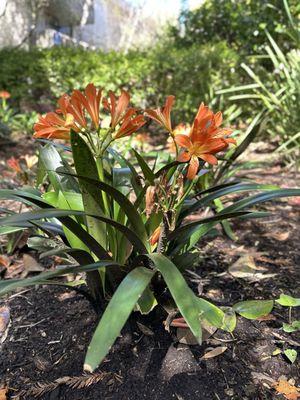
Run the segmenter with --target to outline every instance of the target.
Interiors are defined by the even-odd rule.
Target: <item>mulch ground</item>
[[[168,315],[157,308],[148,316],[133,315],[100,368],[93,375],[83,375],[82,370],[85,353],[98,319],[86,298],[70,289],[47,286],[37,288],[23,289],[1,301],[10,307],[11,319],[7,337],[1,347],[0,366],[0,383],[9,388],[9,399],[56,399],[75,400],[114,399],[118,400],[163,399],[187,400],[192,398],[202,400],[282,399],[289,398],[276,393],[273,387],[275,381],[281,379],[287,381],[293,386],[299,384],[299,362],[292,363],[278,350],[294,349],[299,351],[300,341],[299,334],[282,332],[282,323],[288,321],[288,311],[282,307],[276,305],[271,318],[254,322],[240,317],[233,335],[218,331],[204,342],[202,346],[190,346],[178,342],[175,327],[167,331],[163,323]],[[198,264],[186,276],[194,290],[202,296],[220,306],[227,306],[244,299],[273,299],[284,293],[299,297],[300,259],[299,245],[300,229],[299,203],[293,199],[284,199],[264,204],[263,208],[275,214],[265,220],[234,221],[233,226],[238,239],[233,242],[221,234],[207,238],[199,243],[200,255]],[[277,164],[242,173],[260,182],[277,184],[287,187],[299,186],[294,172],[281,169]],[[242,278],[230,269],[233,265],[247,265],[251,262],[255,267],[253,274]],[[208,360],[202,357],[207,351],[221,346],[227,349],[221,354]],[[299,311],[293,310],[293,319],[300,319]],[[20,249],[15,257],[21,257],[24,250]],[[2,152],[2,156],[6,158],[10,155]]]

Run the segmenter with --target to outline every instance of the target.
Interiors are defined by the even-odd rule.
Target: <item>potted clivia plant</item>
[[[247,138],[222,162],[221,175],[219,168],[217,179],[211,166],[217,165],[217,154],[236,144],[231,128],[222,128],[222,112],[214,113],[202,103],[191,126],[177,131],[172,127],[171,114],[174,97],[169,95],[163,108],[142,111],[129,106],[131,96],[123,90],[118,98],[112,91],[106,97],[92,84],[88,84],[84,91],[74,90],[71,96],[65,94],[58,101],[59,109],[40,117],[34,128],[34,137],[49,142],[40,149],[37,188],[24,187],[17,190],[0,190],[0,197],[22,202],[31,207],[31,211],[6,215],[0,219],[0,224],[6,231],[33,228],[46,238],[59,237],[60,243],[50,254],[69,254],[74,264],[62,267],[22,280],[4,280],[0,282],[0,295],[22,286],[55,283],[52,279],[70,273],[85,272],[87,286],[97,308],[102,315],[87,351],[84,368],[87,372],[95,370],[107,354],[133,310],[148,313],[163,299],[162,292],[167,290],[181,316],[180,321],[189,327],[197,341],[201,343],[201,325],[203,321],[218,328],[231,331],[234,327],[223,310],[193,293],[183,275],[185,268],[190,267],[197,256],[195,249],[197,241],[219,223],[226,224],[230,218],[264,217],[267,213],[249,209],[254,205],[277,197],[300,195],[300,189],[279,189],[272,186],[227,179],[226,168],[241,152],[247,142]],[[167,132],[172,141],[175,153],[164,158],[158,153],[152,164],[147,157],[134,150],[132,160],[117,150],[114,145],[121,139],[132,135],[145,125],[147,118],[153,120]],[[252,300],[234,305],[233,310],[248,318],[255,318],[269,313],[274,305],[272,300]],[[233,202],[227,206],[214,207],[221,197],[243,191],[260,191],[258,193]],[[204,207],[211,210],[205,218],[189,220],[189,215]],[[61,144],[51,145],[52,138],[70,141],[70,147]],[[41,183],[48,179],[47,192]]]

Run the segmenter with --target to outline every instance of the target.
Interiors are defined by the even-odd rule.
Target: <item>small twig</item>
[[[294,346],[300,347],[300,343],[293,340],[294,339],[287,338],[275,332],[272,332],[273,336],[281,340],[283,340],[288,343]]]
[[[26,293],[32,290],[33,289],[27,289],[25,290],[24,290],[20,292],[14,294],[8,297],[7,301],[6,299],[7,302],[16,297],[22,296],[20,297],[26,297],[21,295],[25,293]]]
[[[43,319],[35,323],[26,325],[17,326],[16,329],[27,328],[31,328],[45,321],[46,320],[48,319],[46,318]]]
[[[224,339],[218,338],[214,336],[213,335],[213,339],[214,339],[221,342],[227,343],[236,342],[237,340],[236,338],[230,339]]]

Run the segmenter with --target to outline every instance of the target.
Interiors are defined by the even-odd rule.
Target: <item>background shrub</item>
[[[177,46],[183,47],[192,45],[196,43],[201,44],[212,42],[225,41],[230,46],[238,50],[240,55],[251,54],[254,52],[259,52],[266,42],[265,29],[270,33],[278,44],[288,50],[290,49],[290,44],[289,35],[292,30],[287,15],[286,7],[289,7],[290,14],[299,16],[299,2],[296,0],[289,0],[288,3],[283,0],[274,0],[270,1],[262,0],[206,0],[201,7],[195,10],[183,12],[180,18],[181,22],[181,26],[177,27],[171,27],[169,32]]]
[[[132,51],[126,54],[114,52],[105,53],[101,51],[86,50],[79,48],[57,47],[42,50],[36,49],[30,51],[10,49],[0,50],[0,87],[10,91],[16,106],[22,108],[26,106],[42,111],[49,109],[46,101],[53,100],[65,92],[69,92],[74,88],[81,88],[92,82],[99,86],[103,86],[107,90],[117,90],[121,87],[130,90],[133,96],[132,100],[135,104],[139,103],[144,107],[155,106],[163,102],[167,94],[175,94],[177,98],[176,107],[180,118],[191,118],[197,108],[199,101],[211,102],[214,91],[232,83],[237,79],[234,72],[237,64],[238,57],[235,51],[231,50],[224,42],[213,45],[195,45],[185,49],[179,49],[165,42],[147,51]]]

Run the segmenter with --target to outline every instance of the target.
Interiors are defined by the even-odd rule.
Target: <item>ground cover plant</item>
[[[63,284],[75,287],[83,281],[66,282],[58,280],[59,276],[81,272],[86,274],[85,282],[89,290],[88,295],[97,311],[102,315],[87,351],[84,366],[85,371],[94,371],[105,357],[132,312],[150,313],[155,307],[170,305],[182,316],[172,322],[187,325],[199,344],[202,340],[202,324],[207,324],[231,332],[236,328],[236,312],[246,318],[255,319],[269,314],[273,307],[273,299],[257,300],[251,299],[233,304],[231,309],[223,310],[212,303],[194,294],[184,278],[184,270],[191,267],[197,256],[196,244],[220,222],[227,235],[233,236],[228,220],[235,218],[247,219],[265,217],[270,214],[256,208],[260,203],[276,198],[300,195],[300,189],[285,189],[253,182],[236,180],[229,172],[234,162],[247,146],[253,136],[252,130],[223,161],[219,169],[212,169],[218,162],[216,156],[238,143],[231,128],[222,127],[222,112],[215,113],[202,103],[191,125],[182,125],[176,129],[172,126],[171,111],[175,98],[169,95],[163,107],[144,110],[130,107],[130,95],[124,89],[119,96],[110,91],[104,94],[92,84],[88,84],[84,91],[74,90],[70,96],[65,94],[58,101],[58,110],[40,117],[34,128],[34,137],[41,140],[36,188],[22,187],[16,190],[0,190],[0,198],[11,199],[25,204],[33,210],[19,213],[9,210],[1,210],[8,215],[0,219],[1,232],[30,229],[32,233],[31,243],[38,248],[41,241],[51,255],[63,254],[69,264],[24,280],[16,279],[0,281],[0,294],[5,294],[20,287],[41,284]],[[169,154],[157,152],[151,157],[129,148],[132,160],[115,145],[136,133],[151,119],[168,134],[171,143]],[[243,192],[249,195],[224,207],[221,197]],[[198,209],[207,209],[207,216],[191,222],[189,218]],[[71,143],[50,143],[54,139],[65,140]],[[298,327],[291,321],[292,329]]]

